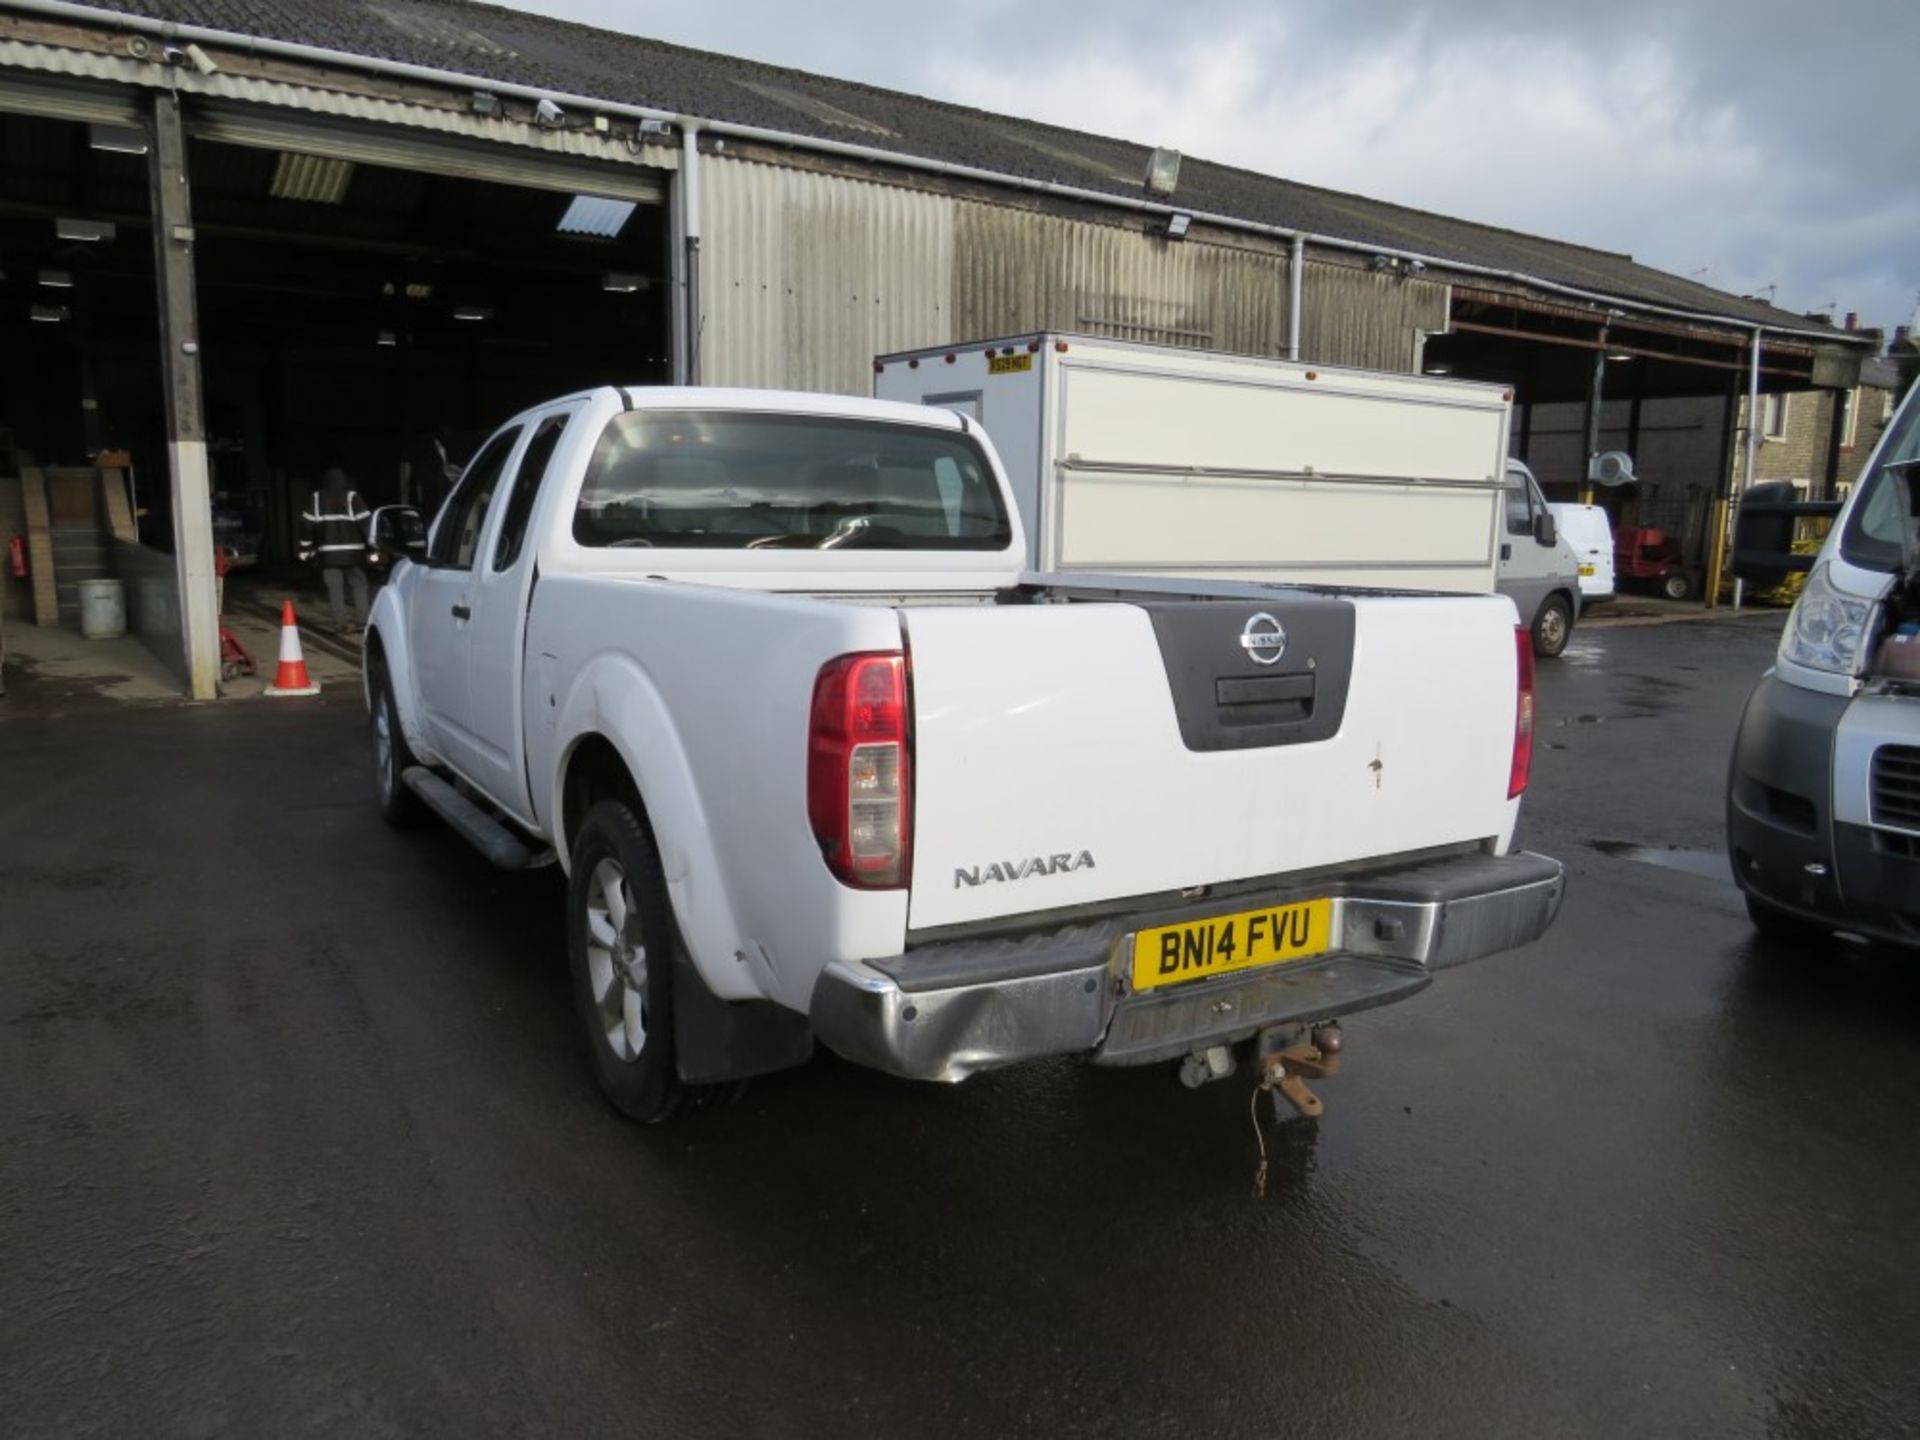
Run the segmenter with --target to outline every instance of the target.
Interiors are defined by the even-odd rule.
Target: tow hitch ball
[[[1272,1092],[1276,1120],[1284,1119],[1282,1099],[1301,1117],[1316,1118],[1323,1113],[1324,1104],[1306,1083],[1307,1079],[1325,1079],[1338,1073],[1344,1036],[1337,1022],[1328,1022],[1314,1027],[1306,1040],[1300,1040],[1298,1027],[1274,1027],[1262,1032],[1256,1039],[1255,1053],[1260,1076],[1260,1088]]]

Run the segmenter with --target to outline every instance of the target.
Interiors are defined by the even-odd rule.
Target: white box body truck
[[[1485,593],[1497,588],[1499,555],[1496,541],[1511,415],[1512,392],[1502,386],[1209,353],[1083,336],[1047,333],[879,357],[875,363],[875,398],[945,406],[983,424],[1002,459],[1026,525],[1034,569]]]

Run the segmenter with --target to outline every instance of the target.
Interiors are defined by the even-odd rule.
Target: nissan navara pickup
[[[627,1115],[658,1121],[710,1086],[804,1062],[815,1043],[892,1075],[940,1082],[1052,1055],[1122,1066],[1176,1060],[1192,1083],[1226,1074],[1248,1055],[1328,1052],[1338,1017],[1413,996],[1444,969],[1532,941],[1550,925],[1563,893],[1559,863],[1510,848],[1533,741],[1532,653],[1504,597],[1025,573],[1022,518],[980,426],[949,410],[823,395],[703,389],[605,387],[536,406],[501,427],[467,465],[420,547],[397,527],[374,544],[410,552],[378,597],[365,643],[379,805],[395,824],[434,810],[499,865],[562,867],[573,994],[598,1084]]]

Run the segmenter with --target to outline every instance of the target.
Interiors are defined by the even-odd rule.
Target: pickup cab
[[[846,1058],[903,1077],[954,1082],[980,1070],[1058,1054],[1114,1066],[1180,1060],[1190,1081],[1232,1073],[1237,1056],[1421,990],[1440,970],[1533,940],[1550,924],[1563,892],[1560,865],[1510,848],[1532,744],[1532,652],[1503,597],[1027,572],[1021,514],[981,427],[951,410],[832,396],[708,389],[600,387],[519,414],[483,445],[374,606],[364,658],[379,801],[395,824],[434,810],[500,865],[563,867],[573,991],[596,1079],[619,1109],[655,1121],[712,1085],[804,1062],[817,1039]]]

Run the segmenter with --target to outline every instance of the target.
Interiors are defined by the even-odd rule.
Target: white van
[[[1526,464],[1510,457],[1505,464],[1505,498],[1498,556],[1497,590],[1513,599],[1522,621],[1530,627],[1536,655],[1551,658],[1563,653],[1582,608],[1580,563]]]
[[[1558,529],[1571,548],[1578,563],[1579,585],[1583,608],[1614,597],[1615,589],[1615,564],[1610,517],[1603,506],[1563,502],[1549,504],[1549,510],[1556,518]]]

